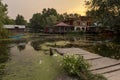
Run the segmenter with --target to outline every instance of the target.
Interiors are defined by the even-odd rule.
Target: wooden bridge
[[[82,57],[88,61],[88,62],[92,67],[90,69],[93,73],[97,73],[102,74],[109,80],[120,80],[120,60],[111,59],[109,58],[100,56],[96,54],[94,54],[79,48],[55,48],[55,49],[59,54],[64,55],[69,55],[74,54],[84,56]]]

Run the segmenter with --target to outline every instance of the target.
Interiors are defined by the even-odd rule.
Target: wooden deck
[[[64,55],[69,55],[74,54],[83,56],[83,58],[87,60],[91,66],[90,70],[95,74],[96,73],[102,74],[109,80],[120,80],[120,60],[111,59],[106,57],[103,57],[96,54],[94,54],[79,48],[55,48],[55,49],[59,54]]]

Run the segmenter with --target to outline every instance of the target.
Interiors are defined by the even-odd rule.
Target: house
[[[67,24],[63,22],[61,22],[55,25],[54,26],[54,32],[57,33],[66,33],[70,32],[74,30],[74,26]]]
[[[77,31],[82,31],[86,32],[90,27],[92,27],[93,22],[92,18],[85,16],[81,16],[79,19],[75,20],[74,19],[73,25],[75,26],[74,30]]]
[[[57,24],[52,27],[47,27],[45,28],[45,32],[50,33],[61,33],[74,32],[80,32],[78,31],[88,32],[93,30],[93,28],[95,28],[94,31],[96,29],[95,26],[92,26],[93,22],[93,19],[89,17],[85,16],[79,16],[81,17],[73,18],[68,18],[66,19],[62,22],[57,23]]]
[[[81,16],[77,18],[69,18],[65,21],[64,22],[74,26],[74,31],[82,31],[86,32],[87,30],[88,28],[89,30],[89,26],[90,28],[93,22],[92,18],[85,16]]]
[[[26,29],[25,25],[4,25],[3,28],[4,28],[11,32],[16,33],[24,33]]]
[[[60,22],[55,25],[50,27],[49,26],[45,27],[45,33],[60,33],[60,34],[69,32],[74,31],[74,26],[67,24],[63,22]]]

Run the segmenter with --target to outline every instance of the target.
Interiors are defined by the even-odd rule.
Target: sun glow
[[[77,13],[83,16],[87,14],[86,13],[87,9],[83,6],[79,6],[75,7],[71,9],[70,9],[66,12],[71,13]]]

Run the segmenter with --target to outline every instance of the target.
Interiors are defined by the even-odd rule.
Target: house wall
[[[75,26],[74,31],[84,31],[84,33],[87,29],[88,28],[91,26],[92,22],[92,20],[90,18],[86,17],[82,17],[77,20],[74,20],[73,25]]]
[[[9,31],[13,33],[25,33],[26,29],[25,25],[4,25],[3,28],[8,30]]]
[[[9,31],[13,33],[25,33],[25,29],[6,29]]]

